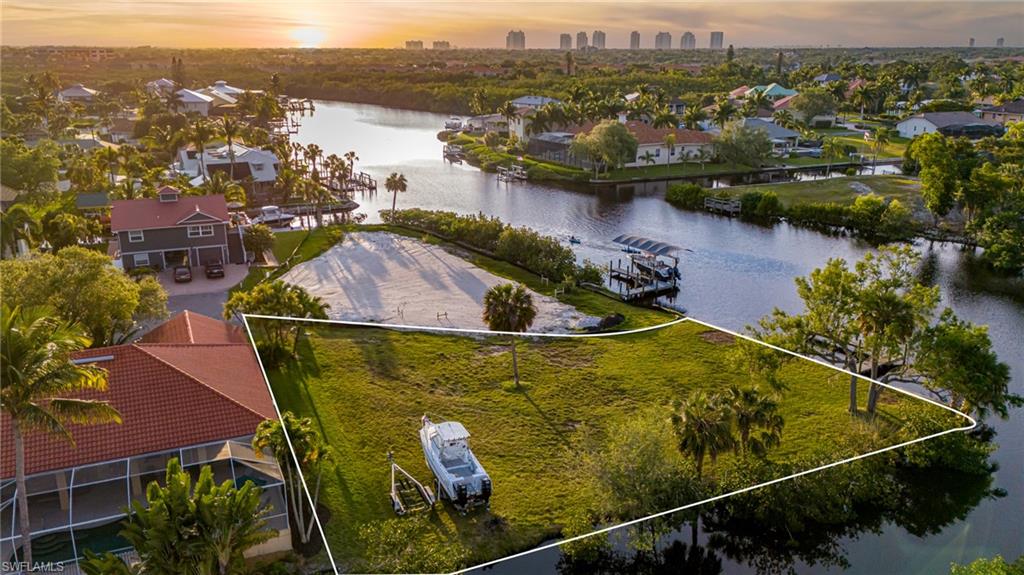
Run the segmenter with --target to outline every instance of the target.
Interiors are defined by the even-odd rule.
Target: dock
[[[453,163],[462,163],[465,157],[465,153],[462,145],[446,144],[443,149],[443,158],[447,161]]]
[[[731,216],[735,216],[741,214],[741,203],[739,199],[731,198],[726,198],[706,197],[704,200],[704,208],[709,211],[725,214]]]
[[[527,171],[520,165],[513,165],[507,168],[500,165],[497,169],[497,177],[498,181],[503,181],[507,182],[516,181],[522,181],[527,179]]]

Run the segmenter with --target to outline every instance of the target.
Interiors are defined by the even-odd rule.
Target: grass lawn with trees
[[[830,202],[843,205],[852,205],[857,196],[862,196],[866,192],[856,189],[862,185],[868,187],[876,194],[888,199],[897,199],[906,206],[916,206],[922,203],[920,191],[920,183],[915,179],[899,175],[859,175],[857,176],[839,177],[823,180],[815,180],[792,182],[759,184],[744,186],[736,186],[721,190],[737,196],[750,191],[774,192],[785,207],[790,207],[794,205],[821,202]]]
[[[310,325],[297,359],[267,371],[279,407],[311,420],[334,451],[333,465],[324,475],[321,499],[334,518],[323,527],[338,567],[372,571],[400,570],[392,561],[396,552],[414,557],[458,557],[457,564],[429,564],[433,569],[446,571],[523,551],[559,534],[560,528],[578,516],[608,506],[592,474],[583,471],[582,454],[601,459],[610,428],[646,413],[668,426],[674,401],[685,400],[697,391],[724,392],[731,386],[748,387],[761,380],[736,359],[739,346],[730,335],[688,320],[663,328],[635,334],[596,338],[523,338],[518,346],[521,387],[512,385],[508,337],[483,337],[333,325]],[[912,411],[940,418],[945,410],[891,391],[884,394],[873,426],[848,414],[849,377],[840,372],[800,358],[784,362],[776,377],[786,387],[775,397],[784,423],[779,444],[766,452],[770,461],[787,461],[826,449],[833,461],[904,440],[903,418]],[[433,483],[419,443],[420,417],[426,413],[435,421],[460,420],[473,435],[472,449],[495,483],[490,510],[460,515],[445,504],[419,518],[395,517],[389,498],[388,451],[393,452],[397,463],[427,485]],[[368,525],[380,533],[395,533],[415,525],[402,551],[361,534]],[[740,457],[722,453],[715,468]],[[386,548],[391,559],[381,559],[377,550]],[[867,384],[857,386],[863,403]]]

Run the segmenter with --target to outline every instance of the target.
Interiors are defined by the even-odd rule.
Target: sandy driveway
[[[334,319],[413,325],[487,329],[481,319],[483,296],[489,287],[509,281],[492,274],[445,250],[413,239],[384,232],[347,233],[343,241],[315,259],[299,264],[280,278],[284,281],[301,286],[330,304],[329,316]],[[594,322],[591,318],[552,298],[532,292],[538,313],[530,332],[567,332],[582,322]]]

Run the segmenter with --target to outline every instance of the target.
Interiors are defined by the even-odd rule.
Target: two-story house
[[[198,266],[214,262],[231,263],[245,263],[246,256],[242,241],[242,229],[232,226],[224,195],[186,196],[173,187],[168,186],[159,190],[157,198],[113,201],[111,208],[111,228],[118,241],[117,253],[125,270],[143,266],[162,268],[178,265]]]

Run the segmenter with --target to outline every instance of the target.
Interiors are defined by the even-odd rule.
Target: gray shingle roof
[[[930,112],[921,114],[917,116],[933,124],[939,129],[944,128],[949,126],[960,125],[979,124],[994,125],[999,124],[991,120],[985,120],[980,118],[969,112],[961,111],[953,112]]]

